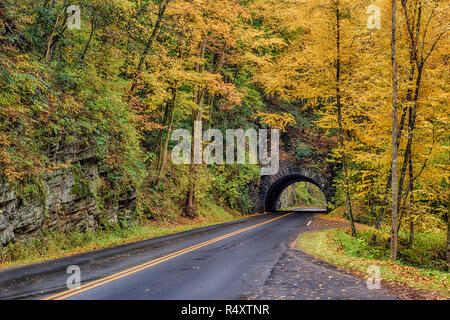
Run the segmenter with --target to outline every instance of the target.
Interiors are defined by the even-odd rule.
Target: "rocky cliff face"
[[[58,144],[54,146],[50,152],[50,158],[55,165],[67,164],[45,174],[41,180],[41,194],[35,200],[25,201],[8,185],[0,185],[0,247],[19,240],[26,240],[36,236],[44,230],[55,231],[53,230],[65,231],[77,229],[81,231],[90,230],[107,225],[112,225],[130,219],[135,209],[135,195],[131,192],[121,194],[112,190],[108,191],[115,196],[106,201],[100,196],[103,180],[108,175],[94,155],[94,150],[81,144],[67,145]]]

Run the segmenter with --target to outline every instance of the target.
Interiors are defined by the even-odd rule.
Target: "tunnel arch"
[[[294,164],[283,164],[280,168],[277,174],[270,176],[262,176],[258,187],[259,191],[253,211],[258,212],[276,211],[278,208],[279,199],[283,191],[290,185],[296,182],[308,182],[317,186],[324,194],[328,204],[330,203],[334,188],[332,186],[331,179],[327,179],[323,173],[318,169],[314,167],[304,167]]]
[[[274,183],[267,191],[264,201],[264,211],[274,211],[279,210],[279,201],[281,196],[283,192],[288,186],[298,182],[308,182],[313,184],[317,186],[323,193],[325,196],[325,192],[320,185],[313,180],[303,176],[297,175],[290,175],[282,178]]]

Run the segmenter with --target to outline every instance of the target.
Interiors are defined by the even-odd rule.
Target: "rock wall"
[[[43,231],[92,230],[101,226],[111,225],[130,219],[135,209],[135,194],[130,192],[123,194],[117,194],[114,201],[103,201],[99,195],[102,179],[106,177],[107,173],[101,166],[99,160],[95,158],[93,149],[79,144],[74,144],[69,146],[59,144],[52,147],[50,151],[50,160],[57,165],[66,164],[53,171],[46,173],[41,180],[42,189],[40,196],[33,198],[40,198],[25,202],[8,184],[0,186],[0,247],[16,241],[29,239],[38,235]],[[113,194],[115,190],[110,190]]]

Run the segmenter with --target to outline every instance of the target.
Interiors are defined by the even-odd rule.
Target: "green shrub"
[[[403,232],[399,232],[399,246],[398,257],[401,263],[408,265],[432,270],[445,271],[447,267],[446,262],[446,236],[444,232],[436,234],[430,233],[416,233],[414,244],[412,248],[408,248],[407,236]],[[379,232],[374,229],[369,229],[364,231],[360,231],[357,238],[353,237],[345,231],[336,229],[333,233],[333,238],[339,248],[341,248],[347,255],[370,259],[381,259],[388,260],[390,256],[389,234],[386,232]]]

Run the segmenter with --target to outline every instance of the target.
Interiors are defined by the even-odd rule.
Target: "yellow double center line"
[[[275,218],[238,230],[215,238],[170,254],[134,267],[88,283],[77,288],[64,291],[54,295],[45,298],[42,300],[61,300],[92,289],[108,283],[143,270],[163,262],[203,247],[233,236],[247,231],[285,217],[294,213],[292,212]]]

